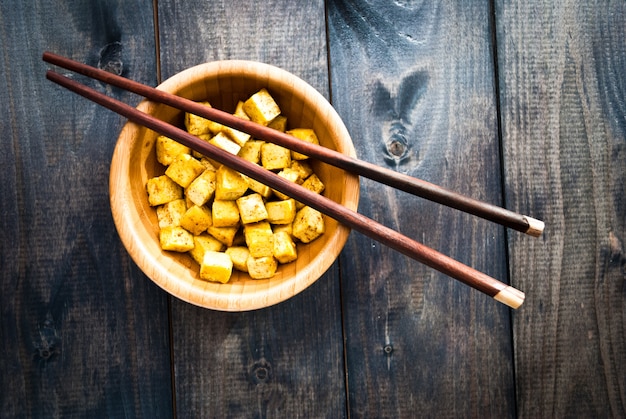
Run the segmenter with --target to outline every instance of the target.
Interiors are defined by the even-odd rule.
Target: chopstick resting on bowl
[[[431,183],[345,155],[339,152],[321,146],[298,140],[289,135],[253,122],[239,118],[218,109],[208,107],[198,103],[72,60],[46,51],[43,56],[43,60],[53,64],[135,93],[157,102],[200,116],[249,134],[254,137],[275,143],[347,171],[379,182],[403,191],[477,216],[535,237],[541,236],[545,224],[540,220],[462,195]]]
[[[171,125],[122,102],[94,90],[78,82],[49,69],[45,76],[50,80],[86,98],[123,116],[129,120],[175,140],[213,159],[295,199],[319,211],[351,228],[416,260],[466,284],[513,308],[518,308],[524,301],[525,296],[523,292],[424,245],[355,211],[350,210],[338,203],[289,181],[262,167],[223,150],[175,126]]]

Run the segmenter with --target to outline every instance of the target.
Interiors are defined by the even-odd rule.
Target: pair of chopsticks
[[[258,165],[242,159],[192,135],[185,131],[142,112],[131,106],[96,91],[80,83],[49,69],[45,76],[50,80],[137,123],[175,140],[215,160],[298,200],[314,208],[353,229],[466,284],[513,308],[518,308],[524,301],[524,293],[491,277],[438,252],[333,201],[282,178]],[[344,155],[336,151],[302,141],[291,136],[253,122],[238,118],[226,112],[197,103],[46,51],[43,55],[43,60],[49,63],[140,95],[148,99],[209,119],[259,138],[285,147],[356,174],[361,175],[404,191],[472,214],[534,236],[539,236],[543,230],[543,222],[520,214],[455,193],[430,183]]]

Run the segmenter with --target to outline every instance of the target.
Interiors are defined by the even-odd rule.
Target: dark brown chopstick
[[[543,232],[544,224],[539,220],[487,203],[459,194],[428,182],[345,155],[330,149],[298,140],[291,136],[255,123],[241,119],[221,110],[207,107],[192,101],[75,61],[46,51],[42,60],[135,93],[157,102],[210,119],[258,138],[278,144],[355,174],[363,176],[403,191],[460,210],[536,237]]]
[[[524,302],[524,293],[411,239],[337,203],[278,176],[262,167],[220,149],[192,135],[181,129],[157,119],[122,102],[100,93],[80,83],[49,70],[46,74],[48,79],[137,123],[175,140],[215,160],[300,201],[335,219],[347,226],[420,262],[454,278],[480,291],[513,308],[517,308]]]

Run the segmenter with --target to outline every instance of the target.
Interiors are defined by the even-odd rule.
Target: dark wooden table
[[[301,417],[305,418],[508,417],[626,417],[626,1],[577,2],[573,0],[417,1],[273,1],[263,2],[135,0],[0,1],[0,221],[0,417]],[[124,119],[46,81],[41,54],[46,50],[123,73],[127,77],[153,85],[183,69],[202,62],[233,58],[257,60],[280,66],[302,77],[331,101],[348,126],[360,158],[546,221],[545,235],[535,239],[445,207],[362,180],[360,212],[526,292],[526,303],[515,312],[478,292],[353,232],[338,262],[318,282],[294,298],[268,309],[243,313],[223,313],[195,307],[167,295],[140,272],[121,245],[110,214],[108,194],[109,162]],[[91,86],[133,105],[139,98],[93,81]]]

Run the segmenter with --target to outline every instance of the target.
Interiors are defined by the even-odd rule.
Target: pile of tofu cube
[[[325,232],[324,217],[320,212],[238,172],[220,164],[165,136],[158,136],[156,143],[156,157],[165,169],[163,174],[149,179],[146,185],[149,205],[155,207],[159,226],[159,240],[163,251],[188,252],[199,265],[199,277],[208,281],[225,283],[230,280],[233,269],[248,273],[252,279],[268,279],[274,276],[280,264],[293,262],[297,257],[297,242],[310,243]],[[274,172],[280,176],[317,193],[322,193],[325,186],[314,172],[306,156],[275,144],[252,138],[247,134],[187,112],[185,116],[185,126],[188,132],[222,149]],[[263,88],[244,101],[238,102],[234,115],[281,131],[307,142],[319,144],[316,133],[311,128],[294,128],[287,131],[287,119],[269,92]],[[202,104],[212,106],[207,101]]]

